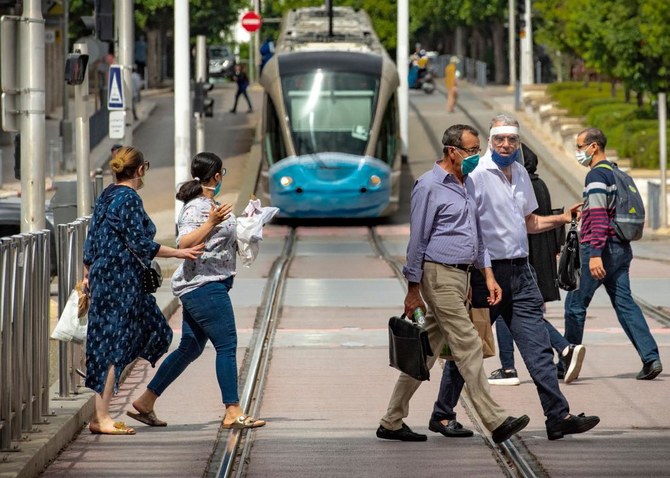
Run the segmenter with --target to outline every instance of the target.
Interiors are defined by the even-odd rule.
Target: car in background
[[[21,228],[21,201],[19,197],[0,198],[0,237],[9,237],[13,235],[20,234]],[[50,230],[51,238],[50,258],[51,256],[50,273],[51,279],[57,275],[57,253],[55,243],[55,233],[53,212],[48,206],[45,212],[46,218],[46,229]]]
[[[235,60],[235,56],[229,47],[224,45],[210,45],[208,48],[208,54],[209,64],[208,69],[210,77],[223,77],[232,78],[236,61]]]

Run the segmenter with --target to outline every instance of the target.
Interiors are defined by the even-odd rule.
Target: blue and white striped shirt
[[[481,233],[474,193],[474,183],[466,176],[462,185],[455,177],[444,170],[438,160],[432,170],[423,174],[416,182],[411,194],[410,237],[407,249],[407,261],[402,272],[409,282],[420,282],[423,274],[423,263],[426,261],[445,264],[474,264],[477,268],[490,267],[490,259],[481,239]]]

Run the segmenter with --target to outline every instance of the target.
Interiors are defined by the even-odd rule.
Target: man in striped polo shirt
[[[633,300],[630,288],[629,270],[633,255],[630,243],[617,238],[612,223],[616,208],[616,184],[612,170],[613,164],[607,160],[605,152],[607,138],[599,128],[588,128],[579,133],[576,144],[576,157],[579,163],[590,168],[585,180],[580,238],[581,279],[579,289],[569,293],[565,302],[565,338],[571,343],[582,344],[586,311],[598,286],[604,284],[622,328],[637,351],[643,363],[643,368],[635,377],[639,380],[652,380],[662,372],[663,368],[660,360],[658,348],[640,308]]]

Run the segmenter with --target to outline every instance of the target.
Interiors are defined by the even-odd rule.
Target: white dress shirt
[[[469,176],[474,181],[476,198],[484,245],[488,250],[492,260],[523,258],[529,256],[529,250],[525,220],[538,206],[529,175],[523,166],[517,162],[512,163],[512,179],[510,184],[501,169],[492,161],[490,148],[481,158],[477,167]]]

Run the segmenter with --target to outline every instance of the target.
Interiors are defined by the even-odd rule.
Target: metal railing
[[[461,58],[461,60],[458,64],[457,68],[461,75],[461,78],[482,87],[487,87],[487,81],[488,67],[486,63],[481,61],[470,58]],[[444,77],[444,70],[449,63],[452,55],[440,55],[430,60],[430,64],[436,77]]]
[[[76,283],[83,278],[83,248],[90,221],[90,215],[67,224],[58,224],[57,229],[58,263],[58,292],[59,316],[63,310],[71,292],[75,287]],[[85,368],[85,349],[83,344],[59,342],[59,397],[63,399],[78,393],[78,389],[83,385],[82,378],[86,376],[82,370]]]
[[[48,363],[49,329],[50,234],[47,230],[0,238],[0,275],[3,279],[0,293],[0,450],[18,450],[17,442],[25,438],[24,434],[36,430],[35,425],[42,423],[49,412],[49,376]]]

